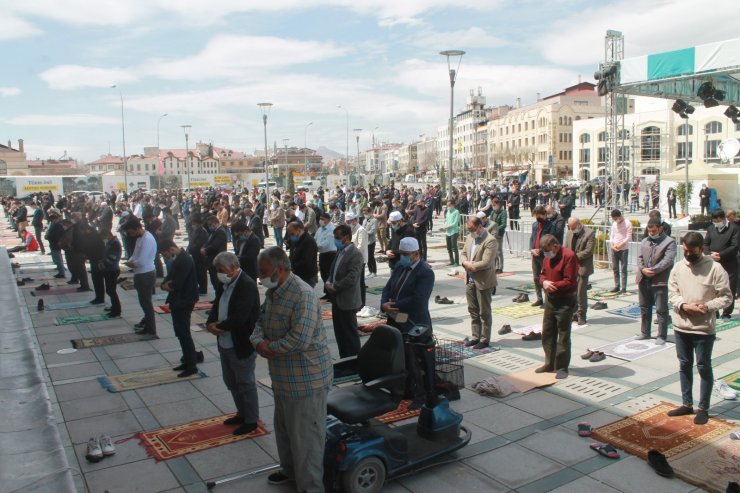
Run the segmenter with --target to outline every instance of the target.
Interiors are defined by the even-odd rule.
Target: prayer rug
[[[25,281],[24,285],[19,287],[26,289],[36,290],[40,284],[45,283],[49,284],[51,289],[56,289],[67,288],[66,279],[56,279],[51,276],[43,275],[45,276],[39,276],[35,275],[32,277],[33,281]],[[41,295],[44,291],[42,290],[37,293],[31,292],[32,296]],[[16,280],[20,280],[22,278],[27,276],[18,276]]]
[[[496,314],[515,319],[533,316],[536,315],[543,315],[544,310],[536,306],[534,307],[526,303],[515,304],[494,308],[491,311]]]
[[[656,406],[598,428],[593,431],[592,435],[595,440],[608,443],[631,454],[646,460],[648,451],[654,449],[660,451],[669,459],[681,453],[707,443],[721,436],[727,435],[736,427],[732,424],[720,419],[711,418],[706,425],[697,425],[693,423],[694,416],[690,415],[675,417],[670,417],[665,413],[678,407],[674,404],[662,402]]]
[[[197,379],[208,376],[200,370],[195,374],[184,378],[177,377],[178,373],[172,370],[172,366],[164,368],[145,370],[119,375],[98,377],[97,379],[103,388],[113,393],[165,384]]]
[[[527,283],[525,284],[519,285],[517,286],[509,287],[507,288],[516,291],[527,293],[534,293],[535,289],[535,287],[533,283]]]
[[[368,287],[366,291],[366,293],[368,293],[376,295],[381,295],[384,289],[384,286],[375,286],[373,287]]]
[[[35,290],[31,292],[32,297],[33,296],[58,295],[72,294],[78,292],[76,287],[69,287],[65,288],[53,289],[39,291]]]
[[[458,279],[463,280],[467,279],[466,278],[465,274],[461,273],[456,273],[452,274],[448,273],[448,276]]]
[[[480,349],[473,349],[473,347],[465,347],[464,341],[457,341],[448,340],[444,341],[439,341],[435,349],[435,364],[446,364],[460,361],[500,350],[501,346],[489,345],[488,347]]]
[[[269,434],[263,423],[259,423],[257,429],[247,435],[235,436],[232,432],[237,427],[224,425],[222,421],[234,415],[223,415],[151,431],[138,433],[139,444],[145,448],[148,455],[152,457],[157,461],[167,460],[188,454],[239,441],[264,436]]]
[[[323,310],[321,316],[322,314],[322,320],[326,321],[329,320],[333,320],[332,311],[330,310]]]
[[[90,304],[89,301],[83,301],[76,301],[55,303],[51,303],[45,304],[44,308],[46,311],[61,310],[66,310],[86,308],[99,308],[99,306]]]
[[[127,333],[125,334],[121,334],[88,338],[75,339],[71,340],[73,348],[78,349],[100,346],[145,341],[156,339],[153,335],[143,334]]]
[[[555,373],[546,372],[542,373],[535,373],[536,366],[520,371],[503,375],[503,378],[519,390],[519,392],[524,393],[533,389],[552,385],[558,382]]]
[[[607,310],[607,313],[615,314],[618,315],[634,319],[641,319],[641,313],[639,304],[632,304],[625,307],[615,309]]]
[[[720,332],[734,328],[740,326],[740,320],[736,319],[732,319],[726,322],[718,320],[716,322],[715,328],[715,332]],[[671,325],[668,326],[671,328]]]
[[[538,323],[523,327],[516,327],[512,328],[512,333],[514,333],[522,335],[526,335],[533,332],[536,333],[542,333],[542,324]],[[575,331],[587,327],[587,325],[579,326],[577,322],[572,322],[571,331]]]
[[[612,292],[607,290],[593,292],[588,294],[589,299],[597,301],[601,301],[615,299],[627,296],[635,295],[636,293],[632,291],[628,291],[624,293],[620,292]]]
[[[18,270],[18,274],[28,274],[48,272],[52,272],[57,270],[55,264],[44,264],[46,265],[23,266]]]
[[[721,378],[723,380],[733,389],[740,392],[740,371],[736,371]]]
[[[199,301],[195,303],[193,310],[194,311],[210,310],[212,307],[212,303],[208,301]],[[154,307],[155,312],[162,314],[167,314],[171,313],[169,305],[162,305]]]
[[[411,402],[410,400],[402,400],[397,409],[393,411],[391,411],[376,418],[379,421],[384,424],[389,424],[411,418],[416,417],[420,415],[420,409],[408,409]]]
[[[383,319],[385,320],[380,320],[359,325],[358,326],[358,331],[363,335],[369,335],[374,329],[376,327],[387,324],[387,320]]]
[[[633,336],[626,339],[615,342],[593,349],[595,351],[599,351],[603,352],[607,355],[628,361],[634,361],[645,357],[674,347],[673,343],[667,342],[662,345],[656,345],[654,339],[642,340],[635,340]]]
[[[57,317],[55,324],[58,325],[65,325],[86,323],[102,321],[118,320],[115,318],[110,318],[107,313],[94,313],[96,314],[79,315],[75,316]]]
[[[727,435],[677,456],[671,461],[671,465],[674,470],[676,476],[685,481],[710,492],[717,493],[725,492],[728,482],[735,482],[740,483],[740,441],[731,439]]]

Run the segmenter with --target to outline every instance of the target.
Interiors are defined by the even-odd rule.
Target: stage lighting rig
[[[736,124],[740,123],[740,110],[736,107],[733,105],[731,105],[725,110],[724,115],[729,118]]]
[[[600,69],[594,73],[594,77],[598,82],[597,88],[599,96],[604,96],[611,92],[618,82],[618,65],[615,63],[611,64],[600,64]]]
[[[679,115],[682,119],[688,119],[690,114],[694,113],[695,109],[693,106],[678,98],[674,103],[672,107],[672,110]]]
[[[718,106],[720,101],[723,101],[725,97],[725,92],[721,90],[716,89],[711,81],[708,81],[701,84],[697,92],[697,96],[703,101],[705,107],[709,108]]]

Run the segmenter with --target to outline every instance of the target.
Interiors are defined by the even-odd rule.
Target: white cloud
[[[85,153],[96,152],[86,147],[60,144],[61,145],[36,144],[26,141],[24,144],[25,152],[29,159],[58,159],[63,157],[66,153],[67,157],[77,158]]]
[[[31,114],[7,119],[6,124],[21,126],[49,126],[66,127],[87,126],[110,125],[120,125],[120,119],[89,114],[73,114],[57,115]]]
[[[0,97],[8,97],[17,96],[21,94],[21,89],[16,87],[0,87]]]
[[[69,90],[87,87],[92,87],[105,88],[115,84],[119,84],[136,81],[138,77],[132,72],[124,69],[116,68],[109,68],[89,67],[78,65],[58,65],[45,71],[40,74],[41,79],[45,81],[51,89]]]
[[[34,36],[39,34],[42,32],[30,23],[18,17],[16,17],[7,12],[3,12],[0,16],[0,41],[19,39]]]
[[[740,3],[736,0],[718,0],[705,7],[693,0],[620,0],[608,5],[587,9],[558,20],[541,36],[533,42],[546,59],[553,63],[572,66],[598,63],[604,59],[604,39],[607,29],[621,30],[625,38],[625,58],[688,47],[737,37],[737,22],[731,21],[740,18]]]
[[[413,43],[416,46],[423,47],[430,50],[439,51],[444,49],[495,48],[507,45],[507,41],[490,34],[480,27],[471,27],[464,30],[445,32],[424,31],[414,38]]]

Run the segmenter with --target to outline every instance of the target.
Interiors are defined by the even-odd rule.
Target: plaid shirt
[[[262,307],[260,316],[250,340],[255,348],[265,338],[270,340],[269,348],[277,354],[276,358],[268,360],[273,392],[281,397],[300,398],[328,389],[332,381],[332,363],[321,315],[320,303],[312,288],[292,273],[283,285],[268,290]]]

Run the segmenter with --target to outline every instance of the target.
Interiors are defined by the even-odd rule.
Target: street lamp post
[[[362,130],[362,129],[357,128],[352,130],[355,132],[356,141],[357,149],[357,155],[355,165],[355,173],[362,172],[358,171],[359,169],[359,154],[360,156],[359,145],[360,134]]]
[[[267,154],[268,150],[267,143],[267,121],[270,110],[273,105],[272,103],[258,103],[258,105],[261,109],[264,129],[265,157],[264,155],[265,181],[265,186],[266,196],[269,197],[269,182],[268,167]]]
[[[121,90],[116,87],[118,86],[114,85],[110,87],[113,88],[118,89],[121,104],[121,112],[122,134],[122,140],[123,158],[125,187],[124,188],[126,196],[128,194],[128,190],[127,167],[127,161],[125,143],[125,132],[124,111],[124,107],[123,98]]]
[[[687,115],[684,128],[685,132],[685,182],[686,184],[684,189],[685,197],[685,206],[686,208],[685,213],[688,217],[689,213],[689,202],[690,198],[689,191],[689,131],[689,120]]]
[[[157,171],[158,175],[158,188],[161,189],[161,174],[162,170],[160,169],[162,165],[160,149],[160,121],[169,114],[165,113],[160,116],[157,122],[157,139],[158,167]]]
[[[345,171],[345,175],[348,175],[349,148],[349,114],[348,110],[341,105],[338,105],[337,108],[342,109],[346,112],[346,152]]]
[[[282,138],[284,145],[284,161],[285,167],[286,187],[287,185],[287,179],[289,175],[288,153],[288,143],[290,139],[288,138],[284,138],[283,140]]]
[[[454,113],[454,87],[461,62],[462,57],[465,53],[465,51],[459,50],[446,50],[439,53],[446,57],[450,81],[451,92],[450,93],[450,109],[449,132],[449,150],[448,173],[449,186],[447,192],[449,199],[452,195],[453,163]],[[458,57],[458,65],[457,69],[451,68],[450,61],[451,56],[453,58]]]
[[[313,122],[310,122],[305,126],[304,131],[304,174],[307,178],[308,177],[309,171],[309,169],[307,157],[307,131],[309,126],[313,125]]]
[[[189,152],[189,133],[192,127],[191,125],[181,125],[184,131],[186,143],[186,149],[185,162],[187,173],[187,185],[188,193],[191,193],[190,165]]]

